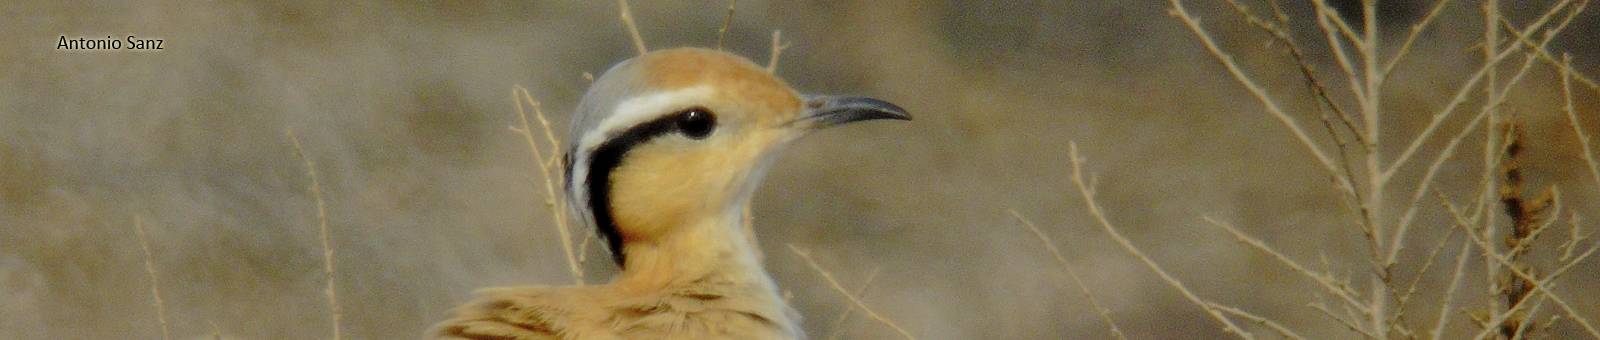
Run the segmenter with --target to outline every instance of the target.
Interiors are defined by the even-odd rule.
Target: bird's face
[[[800,95],[782,81],[745,59],[721,52],[702,49],[674,49],[650,53],[621,63],[601,76],[582,100],[574,125],[568,169],[568,190],[576,205],[607,240],[618,263],[623,263],[622,243],[653,240],[681,226],[720,222],[716,220],[736,217],[782,146],[813,131],[850,122],[877,119],[910,119],[904,110],[892,104],[869,98]]]

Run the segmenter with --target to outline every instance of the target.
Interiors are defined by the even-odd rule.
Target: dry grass
[[[308,189],[313,196],[317,209],[317,217],[323,255],[323,273],[326,284],[325,293],[330,311],[331,333],[332,338],[337,340],[342,338],[341,323],[343,315],[336,288],[335,248],[332,243],[330,229],[328,221],[326,205],[315,164],[305,152],[299,139],[292,130],[286,130],[285,134],[291,142],[297,155],[304,164],[306,173],[310,181]]]
[[[562,190],[558,185],[565,182],[564,172],[559,169],[561,158],[561,147],[540,105],[523,86],[515,86],[512,91],[513,98],[521,127],[513,126],[508,129],[523,137],[530,151],[532,159],[540,172],[545,194],[545,206],[551,213],[553,223],[558,231],[560,241],[572,278],[577,286],[585,286],[585,276],[579,256],[585,252],[581,250],[575,252],[572,240],[567,203],[562,195],[558,193]],[[540,129],[548,145],[547,151],[541,151],[534,137],[524,105],[530,107],[539,123]],[[587,237],[583,242],[587,245]]]
[[[156,310],[156,316],[162,332],[162,339],[167,340],[171,340],[171,335],[165,303],[161,293],[157,270],[155,266],[154,259],[147,233],[142,222],[142,217],[134,216],[134,225],[136,234],[144,256],[144,265],[150,284],[150,288],[153,308]]]
[[[1501,107],[1541,59],[1559,71],[1565,112],[1582,146],[1591,177],[1600,185],[1600,174],[1572,102],[1571,79],[1581,79],[1564,59],[1556,63],[1547,46],[1587,7],[1587,1],[1560,0],[1538,17],[1520,28],[1501,15],[1497,0],[1484,3],[1483,62],[1419,131],[1414,132],[1400,153],[1387,158],[1380,150],[1389,150],[1381,136],[1397,135],[1382,125],[1388,112],[1381,102],[1389,76],[1450,1],[1439,1],[1415,24],[1392,56],[1382,57],[1375,1],[1362,1],[1360,22],[1351,22],[1323,0],[1312,0],[1316,23],[1349,88],[1345,95],[1360,109],[1347,112],[1326,85],[1289,30],[1290,18],[1276,1],[1270,1],[1273,20],[1263,19],[1238,0],[1226,1],[1233,12],[1286,47],[1321,111],[1322,123],[1331,141],[1319,141],[1303,128],[1296,115],[1279,103],[1285,99],[1268,92],[1242,64],[1229,55],[1182,0],[1170,0],[1171,11],[1207,50],[1309,154],[1332,178],[1343,206],[1354,207],[1351,221],[1365,238],[1371,266],[1363,289],[1324,271],[1314,270],[1228,223],[1206,216],[1205,220],[1313,282],[1337,304],[1329,305],[1313,297],[1312,309],[1365,338],[1443,338],[1465,277],[1469,252],[1474,244],[1484,256],[1484,279],[1492,297],[1481,302],[1496,312],[1478,320],[1475,339],[1497,334],[1506,339],[1521,339],[1549,329],[1550,325],[1531,326],[1544,302],[1550,302],[1561,310],[1548,321],[1569,320],[1597,339],[1600,334],[1567,300],[1549,288],[1560,275],[1588,257],[1571,253],[1583,238],[1575,221],[1569,238],[1557,248],[1561,254],[1555,271],[1538,276],[1524,255],[1538,248],[1539,236],[1558,220],[1562,210],[1559,192],[1554,186],[1526,196],[1519,154],[1527,146],[1521,129]],[[1409,281],[1399,278],[1394,268],[1409,257],[1400,256],[1408,244],[1423,241],[1408,236],[1441,168],[1476,130],[1484,134],[1482,173],[1469,209],[1459,209],[1446,200],[1445,206],[1468,239],[1462,244],[1431,330],[1422,335],[1406,312],[1420,283],[1454,233],[1446,232],[1433,246]],[[1297,332],[1273,320],[1201,298],[1118,231],[1095,199],[1093,182],[1085,180],[1076,145],[1070,145],[1072,180],[1097,224],[1123,248],[1228,331],[1246,339],[1254,337],[1223,313],[1256,323],[1288,338],[1302,338]],[[1424,145],[1441,142],[1432,137],[1454,123],[1463,126],[1446,140],[1419,175],[1408,201],[1391,202],[1397,179],[1415,157],[1428,153]],[[1480,90],[1484,95],[1476,114],[1463,121],[1453,115]],[[1510,226],[1505,232],[1497,229],[1495,202],[1503,204]],[[1503,235],[1504,250],[1487,241]],[[1356,140],[1358,148],[1349,148],[1342,136]],[[1512,43],[1500,42],[1505,35],[1516,38]],[[1327,143],[1338,148],[1330,153]]]

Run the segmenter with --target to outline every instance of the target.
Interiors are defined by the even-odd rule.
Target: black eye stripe
[[[620,266],[625,266],[625,258],[622,247],[622,239],[614,218],[609,197],[611,193],[611,173],[622,164],[624,158],[630,150],[655,138],[675,132],[683,132],[686,137],[697,139],[706,137],[715,127],[715,118],[707,109],[696,107],[639,124],[614,135],[595,149],[589,160],[588,173],[583,180],[588,193],[587,202],[593,216],[597,233],[606,242],[614,260]],[[687,117],[696,111],[704,116],[692,119]],[[691,129],[693,133],[702,133],[697,136],[685,128]]]

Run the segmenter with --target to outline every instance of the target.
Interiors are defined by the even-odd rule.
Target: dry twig
[[[1343,302],[1355,308],[1363,313],[1368,313],[1366,307],[1349,287],[1338,282],[1329,274],[1310,269],[1289,258],[1284,254],[1273,249],[1260,240],[1250,236],[1231,225],[1205,216],[1204,220],[1226,231],[1235,237],[1238,241],[1269,255],[1279,262],[1290,268],[1294,271],[1318,283],[1326,291],[1339,298]]]
[[[779,58],[783,50],[787,49],[789,45],[781,42],[781,30],[774,30],[772,36],[772,40],[767,70],[770,73],[775,73],[778,64]]]
[[[846,306],[843,311],[839,312],[839,316],[834,321],[827,339],[838,339],[843,333],[845,324],[850,318],[855,309],[854,306]],[[859,289],[853,294],[859,298],[864,297],[866,292],[873,284],[879,273],[881,268],[874,268],[867,276]]]
[[[1082,170],[1082,159],[1074,142],[1069,142],[1069,154],[1072,172],[1072,180],[1079,192],[1085,200],[1084,204],[1089,212],[1096,220],[1101,228],[1110,236],[1126,251],[1137,258],[1149,269],[1156,273],[1166,283],[1180,293],[1193,304],[1201,308],[1210,316],[1223,325],[1225,330],[1244,339],[1254,339],[1253,335],[1245,331],[1204,300],[1190,290],[1181,282],[1165,271],[1162,267],[1136,247],[1113,226],[1104,214],[1094,196],[1094,189],[1084,178]]]
[[[1600,83],[1587,76],[1572,69],[1569,64],[1555,58],[1547,49],[1541,48],[1537,48],[1538,43],[1534,42],[1525,35],[1513,30],[1511,32],[1517,39],[1521,43],[1533,49],[1540,59],[1551,65],[1559,68],[1564,72],[1570,72],[1572,79],[1578,81],[1578,83],[1598,92],[1600,92]],[[1579,3],[1578,7],[1582,8],[1587,5],[1588,0]],[[1575,10],[1575,12],[1581,12],[1581,10]]]
[[[1600,189],[1600,162],[1597,162],[1591,149],[1590,137],[1581,126],[1574,103],[1571,88],[1571,80],[1574,74],[1570,66],[1571,58],[1569,54],[1563,57],[1561,72],[1563,105],[1563,110],[1567,117],[1570,126],[1574,132],[1580,144],[1584,159],[1592,179],[1597,189]]]
[[[296,154],[302,161],[306,168],[306,172],[310,180],[309,189],[315,200],[321,240],[321,245],[323,249],[324,278],[326,282],[325,293],[329,305],[332,328],[332,339],[337,340],[342,338],[341,326],[342,312],[338,299],[335,280],[336,274],[334,261],[335,255],[335,250],[332,243],[325,202],[314,162],[305,153],[298,138],[291,129],[286,129],[286,134],[292,143]]]
[[[730,0],[726,15],[724,20],[718,31],[718,37],[716,46],[719,51],[724,49],[725,36],[731,25],[735,10],[737,0]]]
[[[1308,339],[1279,323],[1272,320],[1234,307],[1212,303],[1211,307],[1251,321],[1273,330],[1285,338],[1294,339]]]
[[[889,319],[879,314],[866,305],[860,298],[852,294],[841,284],[833,277],[831,273],[824,269],[812,259],[808,251],[803,250],[792,244],[788,244],[789,249],[803,260],[815,271],[827,281],[833,289],[843,295],[854,305],[871,318],[889,327],[906,339],[916,339],[910,333]]]
[[[1328,308],[1326,305],[1319,302],[1310,304],[1309,307],[1320,312],[1324,315],[1338,322],[1347,329],[1357,333],[1368,339],[1380,339],[1370,331],[1358,325],[1358,321],[1350,320],[1359,317],[1355,315],[1349,315],[1349,317],[1343,317]]]
[[[1523,45],[1518,44],[1504,48],[1486,58],[1484,66],[1479,68],[1455,93],[1445,107],[1434,114],[1429,122],[1424,128],[1390,164],[1383,172],[1383,178],[1392,177],[1421,147],[1429,138],[1455,110],[1460,105],[1464,104],[1470,96],[1472,89],[1478,88],[1479,83],[1493,84],[1493,81],[1484,82],[1501,61],[1512,54],[1521,50]],[[1554,6],[1536,21],[1526,26],[1521,32],[1533,32],[1543,27],[1553,15],[1560,12],[1572,0],[1564,0]],[[1548,44],[1550,40],[1546,39],[1540,46]],[[1578,12],[1571,12],[1568,20]],[[1547,38],[1554,38],[1553,34]],[[1500,97],[1496,95],[1489,98]]]
[[[1021,224],[1028,228],[1043,244],[1068,275],[1104,323],[1108,326],[1111,333],[1117,339],[1127,339],[1125,335],[1110,316],[1108,311],[1095,297],[1070,264],[1050,239],[1037,226],[1014,210],[1007,211]]]
[[[570,272],[577,286],[584,286],[585,276],[573,247],[565,200],[558,192],[557,183],[564,181],[564,172],[557,169],[559,160],[559,144],[555,138],[553,130],[542,112],[541,104],[535,100],[525,88],[516,85],[512,93],[521,127],[511,127],[510,130],[523,136],[531,152],[532,160],[540,170],[545,190],[545,206],[550,209],[553,221],[556,226]],[[540,124],[548,144],[550,156],[546,157],[535,141],[527,114],[523,107],[525,103],[530,106]]]
[[[1433,6],[1430,10],[1418,23],[1413,25],[1410,32],[1406,37],[1400,48],[1384,67],[1383,74],[1386,76],[1391,73],[1403,58],[1408,55],[1413,45],[1421,35],[1439,15],[1439,13],[1452,1],[1448,0],[1441,0]]]
[[[1471,222],[1451,203],[1447,200],[1443,200],[1443,204],[1455,219],[1455,226],[1464,230],[1474,244],[1492,261],[1501,268],[1506,270],[1519,278],[1533,282],[1532,286],[1534,293],[1541,294],[1550,301],[1556,303],[1568,317],[1579,323],[1592,337],[1600,338],[1600,330],[1597,330],[1562,298],[1549,289],[1553,282],[1569,269],[1582,262],[1600,248],[1600,243],[1542,279],[1537,278],[1521,269],[1512,261],[1496,251],[1491,244],[1470,229]],[[1497,314],[1487,325],[1498,325],[1522,310],[1522,305],[1530,299],[1520,299],[1515,305],[1509,307],[1503,312]],[[1486,327],[1473,339],[1480,339],[1495,331],[1496,327]]]
[[[208,320],[212,330],[212,340],[223,340],[222,333],[219,326],[215,322]]]
[[[630,35],[631,40],[635,48],[640,55],[647,53],[648,51],[626,0],[617,0],[620,14],[620,18]]]
[[[1455,229],[1450,229],[1445,236],[1441,238],[1423,262],[1423,266],[1418,271],[1407,285],[1407,289],[1402,294],[1397,297],[1397,300],[1395,320],[1400,320],[1410,299],[1417,290],[1423,278],[1425,278],[1440,254],[1454,236]]]
[[[1179,18],[1198,38],[1212,55],[1225,66],[1231,75],[1251,92],[1266,108],[1273,117],[1290,130],[1300,144],[1308,150],[1329,173],[1343,180],[1341,173],[1332,158],[1314,142],[1299,124],[1282,109],[1280,105],[1239,66],[1232,57],[1220,48],[1211,36],[1200,24],[1199,20],[1188,13],[1181,0],[1170,0],[1171,7],[1170,14]],[[1349,182],[1345,181],[1340,184],[1349,187]]]
[[[134,216],[134,224],[137,237],[144,255],[144,263],[147,276],[150,282],[150,288],[152,296],[152,304],[156,310],[159,324],[163,335],[162,339],[171,340],[171,335],[164,301],[159,287],[158,272],[155,267],[153,255],[145,229],[140,216]]]
[[[1449,323],[1452,308],[1451,306],[1457,291],[1464,277],[1466,264],[1470,254],[1470,241],[1464,239],[1459,251],[1453,275],[1440,302],[1440,312],[1433,328],[1429,333],[1433,339],[1442,339],[1445,326]]]

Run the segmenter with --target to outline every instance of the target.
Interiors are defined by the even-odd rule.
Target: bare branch
[[[1365,203],[1370,214],[1381,218],[1372,222],[1369,228],[1373,230],[1374,246],[1381,250],[1386,236],[1386,228],[1380,223],[1387,195],[1385,189],[1389,179],[1381,174],[1381,121],[1381,107],[1383,76],[1378,65],[1381,61],[1378,53],[1380,42],[1378,33],[1376,0],[1362,1],[1364,37],[1358,45],[1362,60],[1365,98],[1362,102],[1362,116],[1365,120],[1366,132],[1372,145],[1367,148],[1367,157],[1368,199]],[[1372,260],[1380,266],[1372,280],[1368,318],[1374,334],[1387,337],[1392,325],[1388,323],[1387,305],[1395,292],[1390,268],[1377,253],[1373,253]],[[1390,250],[1399,249],[1403,235],[1396,233]]]
[[[1158,264],[1135,246],[1114,227],[1106,217],[1094,197],[1093,189],[1085,179],[1082,170],[1082,164],[1083,160],[1080,156],[1075,142],[1070,142],[1069,147],[1069,153],[1072,170],[1072,180],[1079,192],[1084,197],[1086,208],[1096,220],[1101,228],[1110,236],[1126,251],[1140,260],[1146,267],[1150,269],[1163,279],[1168,285],[1178,291],[1193,304],[1201,308],[1210,316],[1222,324],[1225,330],[1244,339],[1254,339],[1253,335],[1240,328],[1208,303],[1190,290],[1180,281],[1169,274]],[[1179,0],[1173,0],[1176,6]]]
[[[1430,185],[1434,174],[1445,159],[1453,154],[1453,149],[1456,145],[1477,123],[1485,114],[1493,121],[1493,111],[1508,99],[1507,91],[1496,91],[1485,103],[1479,113],[1462,132],[1449,142],[1445,150],[1439,154],[1427,171],[1412,198],[1412,203],[1403,214],[1397,227],[1396,233],[1388,254],[1385,258],[1385,265],[1390,267],[1394,264],[1403,245],[1404,236],[1411,226],[1410,222],[1420,205],[1420,198]],[[1521,66],[1508,83],[1507,87],[1515,86],[1527,75],[1534,63],[1534,55],[1528,55]],[[1551,30],[1549,36],[1554,37],[1553,32],[1558,32],[1568,24],[1581,7],[1574,11],[1559,25]],[[1389,170],[1385,172],[1385,177],[1393,175],[1397,168],[1392,166]],[[1490,142],[1486,142],[1486,148],[1491,148],[1493,137]],[[1493,169],[1492,166],[1484,169]]]
[[[1308,306],[1320,312],[1326,316],[1338,322],[1346,328],[1352,331],[1362,335],[1369,339],[1378,339],[1380,338],[1368,330],[1361,327],[1354,322],[1338,315],[1326,306],[1320,303],[1313,303]]]
[[[832,324],[831,330],[827,339],[838,339],[843,332],[845,324],[855,310],[854,306],[847,306],[839,314]],[[855,296],[860,297],[864,297],[866,292],[873,284],[879,273],[881,268],[874,268],[868,274],[861,287],[856,290]]]
[[[718,51],[723,50],[726,34],[730,28],[735,11],[737,0],[730,0],[726,15],[724,20],[718,31],[718,37],[716,47]]]
[[[778,64],[779,58],[783,50],[789,48],[789,45],[785,43],[781,43],[781,30],[774,30],[772,36],[772,40],[767,70],[770,73],[775,73]]]
[[[152,304],[156,311],[158,322],[160,326],[164,340],[171,340],[171,335],[164,301],[159,287],[158,272],[155,266],[153,256],[148,238],[140,216],[134,216],[134,224],[137,237],[144,255],[144,263],[147,276],[150,282],[150,288],[152,296]]]
[[[559,145],[554,138],[553,133],[542,111],[541,104],[533,98],[525,88],[516,85],[512,93],[521,127],[512,129],[516,133],[522,135],[530,150],[533,162],[538,166],[543,181],[545,192],[545,204],[552,214],[570,272],[577,286],[585,286],[585,279],[572,243],[571,231],[566,216],[565,201],[563,196],[557,194],[557,185],[553,178],[565,176],[562,172],[554,170]],[[548,159],[535,141],[524,105],[525,104],[531,107],[541,124],[548,141],[552,155]]]
[[[1401,235],[1402,240],[1405,233],[1404,229],[1408,228],[1419,209],[1423,198],[1433,183],[1434,178],[1447,160],[1454,157],[1455,150],[1466,137],[1471,134],[1490,112],[1489,110],[1482,110],[1475,116],[1468,123],[1455,137],[1451,138],[1445,147],[1438,153],[1425,171],[1423,176],[1419,182],[1418,187],[1413,194],[1409,204],[1396,225],[1401,229],[1397,234]],[[1398,256],[1398,245],[1386,260],[1386,264],[1390,265],[1394,264]]]
[[[1274,321],[1252,313],[1247,312],[1241,309],[1220,304],[1212,303],[1211,307],[1234,315],[1251,321],[1273,330],[1285,338],[1294,339],[1307,339],[1300,335],[1292,330]]]
[[[1518,326],[1508,338],[1511,340],[1526,339],[1526,332],[1534,322],[1518,322]],[[1530,318],[1538,313],[1543,304],[1548,299],[1544,297],[1540,297],[1534,304],[1525,314]]]
[[[1600,83],[1574,70],[1567,64],[1555,57],[1546,48],[1534,48],[1533,51],[1537,53],[1540,59],[1544,60],[1546,63],[1559,68],[1565,72],[1571,72],[1574,80],[1581,84],[1600,93]],[[1528,47],[1536,47],[1540,44],[1533,41],[1528,37],[1520,32],[1513,30],[1511,32],[1520,42]],[[1579,3],[1578,8],[1573,12],[1582,12],[1582,9],[1586,7],[1588,0]]]
[[[1302,265],[1283,254],[1271,248],[1262,241],[1246,234],[1230,224],[1224,223],[1209,217],[1204,217],[1204,220],[1228,232],[1239,241],[1273,257],[1274,259],[1322,286],[1324,290],[1340,298],[1343,302],[1353,306],[1363,313],[1368,312],[1366,305],[1359,301],[1351,289],[1334,280],[1331,275],[1313,270]]]
[[[1422,182],[1418,184],[1419,188],[1414,194],[1412,204],[1403,215],[1397,228],[1394,240],[1384,261],[1386,266],[1390,266],[1394,264],[1403,245],[1404,237],[1411,226],[1410,221],[1418,208],[1421,196],[1431,184],[1433,175],[1442,162],[1453,154],[1453,150],[1457,143],[1467,135],[1482,117],[1490,116],[1492,120],[1493,110],[1503,104],[1508,98],[1506,90],[1497,93],[1487,101],[1478,114],[1461,133],[1449,142],[1446,148],[1438,155],[1425,174]],[[1522,65],[1509,81],[1506,86],[1510,87],[1520,83],[1528,73],[1534,64],[1534,56],[1528,55]]]
[[[1383,177],[1392,177],[1397,170],[1404,166],[1407,162],[1454,111],[1456,107],[1464,103],[1473,89],[1476,89],[1479,82],[1484,80],[1495,67],[1508,56],[1521,50],[1523,45],[1517,44],[1502,49],[1484,62],[1484,66],[1479,68],[1459,89],[1445,107],[1433,115],[1429,123],[1418,136],[1414,138],[1404,151],[1383,172]],[[1564,0],[1554,6],[1538,20],[1528,25],[1523,29],[1521,34],[1527,34],[1541,28],[1552,17],[1573,0]],[[1555,35],[1549,35],[1539,46],[1547,45]],[[1566,20],[1570,21],[1577,12],[1571,12]]]
[[[1419,284],[1433,266],[1438,256],[1454,236],[1455,229],[1449,229],[1446,235],[1440,239],[1423,262],[1423,267],[1419,269],[1412,279],[1407,285],[1407,289],[1397,298],[1398,303],[1396,307],[1396,311],[1395,320],[1400,320],[1410,299],[1416,291],[1419,286]]]
[[[1435,4],[1429,12],[1417,23],[1412,26],[1410,32],[1396,53],[1384,67],[1383,73],[1387,75],[1391,73],[1399,63],[1409,52],[1414,43],[1421,35],[1433,22],[1447,5],[1452,1],[1449,0],[1441,0]]]
[[[1361,86],[1362,82],[1358,78],[1354,64],[1344,46],[1345,42],[1340,39],[1340,30],[1339,26],[1343,26],[1343,21],[1338,16],[1337,11],[1327,4],[1325,0],[1312,0],[1316,12],[1317,20],[1319,26],[1324,34],[1325,39],[1338,64],[1347,77],[1347,83],[1358,102],[1364,102],[1368,97]],[[1347,41],[1352,44],[1359,44],[1359,39],[1352,38]],[[1335,20],[1340,23],[1336,26]]]
[[[1429,334],[1435,339],[1442,339],[1444,328],[1448,323],[1450,318],[1452,307],[1452,303],[1460,285],[1463,281],[1467,261],[1470,257],[1470,243],[1468,239],[1463,239],[1460,251],[1458,251],[1457,260],[1452,278],[1441,300],[1439,315],[1432,330]]]
[[[1318,161],[1328,172],[1338,178],[1346,186],[1351,186],[1347,178],[1342,175],[1332,158],[1317,145],[1293,118],[1289,116],[1271,96],[1239,67],[1232,57],[1221,49],[1207,31],[1200,25],[1199,20],[1189,14],[1180,0],[1170,0],[1172,8],[1169,12],[1180,19],[1198,38],[1218,61],[1224,64],[1232,76],[1250,91],[1280,123],[1290,130],[1297,139]]]
[[[1128,339],[1109,315],[1109,311],[1095,297],[1070,264],[1050,239],[1037,226],[1014,210],[1007,211],[1021,224],[1027,227],[1043,244],[1068,275],[1104,323],[1108,326],[1111,333],[1116,339]]]
[[[1598,189],[1600,189],[1600,162],[1596,161],[1591,145],[1590,137],[1581,126],[1574,103],[1571,88],[1571,81],[1573,74],[1570,64],[1571,59],[1570,55],[1564,55],[1561,69],[1562,95],[1564,103],[1563,110],[1566,114],[1569,124],[1574,132],[1581,146],[1581,150],[1592,180]]]
[[[1539,279],[1519,268],[1509,259],[1495,251],[1492,245],[1475,233],[1471,232],[1466,219],[1447,199],[1443,203],[1456,220],[1455,226],[1463,229],[1469,237],[1485,255],[1495,261],[1502,268],[1522,279],[1535,282],[1532,286],[1538,294],[1542,295],[1562,309],[1567,316],[1577,322],[1593,337],[1600,338],[1600,330],[1597,330],[1562,298],[1549,289],[1552,281],[1567,270],[1584,260],[1596,250],[1600,250],[1600,243],[1564,266],[1553,272],[1544,279]],[[1516,312],[1530,299],[1524,298],[1491,321],[1487,325],[1497,325]],[[1480,339],[1496,329],[1492,327],[1485,327],[1474,339]]]
[[[803,250],[792,244],[788,244],[789,249],[803,260],[815,271],[827,281],[833,289],[843,295],[860,310],[871,318],[885,325],[894,330],[906,339],[915,339],[915,337],[892,321],[880,315],[869,307],[856,296],[852,294],[829,273],[813,260],[808,251]]]
[[[620,14],[620,19],[624,24],[631,38],[632,43],[639,54],[642,55],[648,52],[648,51],[626,0],[617,0]]]
[[[1335,11],[1327,11],[1324,13],[1328,14],[1329,22],[1339,29],[1336,31],[1351,43],[1358,45],[1363,44],[1368,40],[1358,35],[1346,20]],[[1364,15],[1363,18],[1369,18],[1375,16],[1368,15]],[[1369,10],[1363,13],[1371,13]]]
[[[211,325],[212,331],[212,340],[223,340],[220,328],[215,322],[208,320],[207,323]]]
[[[587,263],[587,250],[589,245],[594,241],[596,236],[593,230],[584,234],[586,235],[579,241],[577,253],[577,260],[580,266],[581,267]]]
[[[315,165],[311,159],[306,155],[299,140],[292,130],[286,129],[286,134],[292,143],[295,151],[306,167],[306,172],[310,180],[309,190],[312,194],[316,204],[324,263],[324,278],[326,282],[325,293],[329,304],[332,327],[332,339],[337,340],[342,338],[341,328],[342,312],[338,299],[335,281],[335,253],[331,238],[325,202],[323,196]]]
[[[1284,27],[1288,27],[1287,16],[1278,7],[1274,6],[1276,17],[1278,21],[1276,25],[1259,18],[1250,12],[1246,6],[1237,0],[1225,0],[1235,11],[1245,18],[1248,22],[1264,31],[1286,46],[1313,94],[1320,102],[1333,110],[1343,124],[1351,133],[1363,148],[1370,146],[1363,131],[1355,126],[1350,117],[1350,113],[1344,110],[1328,93],[1327,89],[1314,72],[1311,63],[1292,36]],[[1333,133],[1334,138],[1338,139],[1338,133]],[[1340,140],[1341,151],[1344,145]],[[1347,168],[1346,177],[1350,173]]]
[[[1502,159],[1496,151],[1498,145],[1509,147],[1511,143],[1503,143],[1509,136],[1497,139],[1494,130],[1500,126],[1499,116],[1495,112],[1496,106],[1485,100],[1482,107],[1489,115],[1485,130],[1485,140],[1483,144],[1483,162],[1481,186],[1474,204],[1474,218],[1480,218],[1482,222],[1482,234],[1486,238],[1496,234],[1497,224],[1495,220],[1497,216],[1489,207],[1494,185],[1498,179],[1493,173]],[[1494,59],[1496,50],[1500,48],[1499,40],[1500,30],[1497,25],[1501,17],[1499,0],[1485,0],[1482,4],[1484,21],[1483,30],[1483,41],[1480,45],[1484,60],[1484,66],[1486,73],[1483,88],[1483,97],[1489,99],[1499,98],[1501,92],[1498,83],[1498,62],[1492,63],[1487,61]],[[1489,254],[1485,254],[1484,259],[1486,287],[1490,297],[1494,296],[1502,289],[1497,267]],[[1490,298],[1488,309],[1492,311],[1500,308],[1498,300]],[[1494,328],[1497,324],[1483,324],[1484,329]],[[1492,162],[1497,166],[1489,166]]]
[[[1580,222],[1582,217],[1573,212],[1568,220],[1570,236],[1568,240],[1558,247],[1561,254],[1558,258],[1558,262],[1565,262],[1572,258],[1573,252],[1576,248],[1577,244],[1588,237],[1581,231]]]

